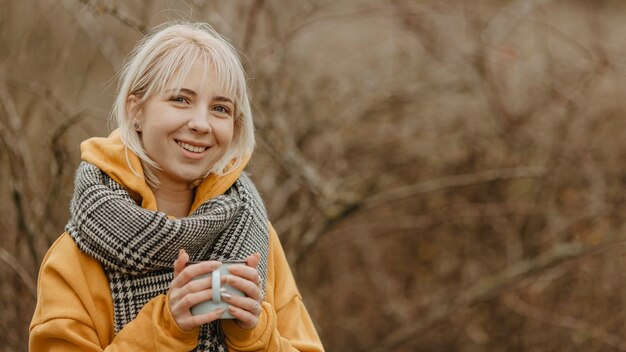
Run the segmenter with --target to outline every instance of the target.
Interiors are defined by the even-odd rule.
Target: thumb
[[[185,267],[187,263],[189,260],[189,256],[184,249],[180,249],[178,255],[178,256],[174,263],[174,277],[178,276],[182,271]]]

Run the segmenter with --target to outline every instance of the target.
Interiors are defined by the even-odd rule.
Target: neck
[[[171,188],[166,185],[161,185],[157,188],[151,188],[155,196],[158,210],[167,214],[168,215],[178,218],[186,217],[189,213],[192,204],[194,199],[194,189],[190,188]]]

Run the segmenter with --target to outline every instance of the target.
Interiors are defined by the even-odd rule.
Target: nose
[[[200,134],[210,133],[212,130],[211,126],[210,115],[206,109],[196,109],[198,110],[193,112],[191,117],[188,122],[188,128],[194,132]]]

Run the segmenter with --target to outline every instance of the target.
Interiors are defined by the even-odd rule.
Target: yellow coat
[[[30,351],[191,351],[197,343],[199,328],[186,332],[180,329],[171,315],[166,294],[155,297],[144,306],[135,319],[115,335],[113,323],[113,305],[108,280],[99,262],[79,250],[72,238],[65,232],[50,248],[43,260],[38,279],[37,304],[30,327]],[[257,327],[251,330],[240,329],[232,320],[222,320],[221,324],[229,351],[323,351],[322,345],[308,313],[303,303],[277,235],[270,223],[270,231],[266,297]],[[135,175],[127,166],[125,149],[118,135],[116,131],[107,138],[91,138],[81,145],[82,159],[96,165],[128,190],[131,195],[146,209],[156,210],[156,201],[154,195],[144,181],[139,160],[132,152],[128,152],[128,159],[139,175]],[[239,169],[223,177],[210,176],[198,186],[191,211],[208,199],[221,195],[230,187],[243,171],[244,163]]]

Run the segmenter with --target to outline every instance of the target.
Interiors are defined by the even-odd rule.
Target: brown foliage
[[[115,91],[115,76],[126,54],[146,30],[166,20],[198,20],[210,22],[240,47],[249,71],[259,144],[249,170],[261,191],[298,280],[303,295],[328,351],[484,351],[625,350],[626,290],[624,271],[624,159],[626,155],[623,60],[624,4],[620,1],[507,0],[423,2],[418,0],[366,1],[196,1],[8,0],[0,3],[0,184],[2,243],[0,247],[0,344],[6,351],[27,349],[28,326],[35,302],[35,279],[40,260],[66,223],[74,169],[78,162],[80,140],[109,132],[107,117]]]

